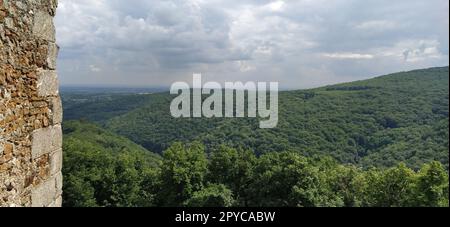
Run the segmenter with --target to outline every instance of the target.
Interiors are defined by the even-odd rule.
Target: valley
[[[258,155],[272,152],[293,151],[309,157],[330,156],[342,163],[350,163],[365,167],[387,167],[394,166],[399,162],[404,162],[412,168],[419,168],[421,164],[431,161],[441,161],[448,169],[448,79],[448,67],[443,67],[392,74],[368,80],[330,86],[315,89],[279,92],[279,125],[273,129],[259,129],[258,118],[223,119],[219,118],[173,118],[170,113],[170,103],[175,96],[168,93],[159,93],[146,95],[134,94],[83,94],[63,93],[65,120],[86,120],[129,139],[151,151],[159,154],[175,142],[183,142],[200,141],[210,150],[222,144],[237,148],[249,149]],[[71,102],[79,99],[86,99],[81,103]]]

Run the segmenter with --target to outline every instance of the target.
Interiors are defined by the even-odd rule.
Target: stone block
[[[60,149],[50,154],[50,175],[60,174],[62,167],[63,156],[62,155],[62,149]]]
[[[62,205],[62,198],[63,197],[59,196],[47,207],[61,207]]]
[[[58,80],[56,71],[50,70],[40,70],[38,73],[38,82],[37,87],[38,95],[41,97],[54,96],[58,96],[59,92],[59,82]]]
[[[34,207],[45,207],[51,204],[56,198],[56,185],[55,178],[50,178],[50,179],[36,186],[32,189],[31,196],[31,206]]]
[[[59,49],[59,48],[56,43],[50,42],[49,41],[48,47],[47,64],[48,68],[53,70],[56,69],[56,62]]]
[[[63,138],[62,129],[61,125],[55,125],[50,128],[52,128],[51,133],[52,131],[52,142],[53,150],[51,151],[55,151],[61,148],[62,148]]]
[[[62,195],[63,181],[63,176],[61,172],[59,172],[55,177],[55,183],[57,195]]]
[[[58,126],[53,126],[36,130],[32,134],[32,158],[34,159],[38,158],[43,155],[48,154],[54,151],[61,149],[62,145],[62,130],[60,125],[56,125]]]
[[[9,29],[13,30],[15,29],[14,24],[14,22],[12,18],[5,18],[4,21],[5,27]]]
[[[33,28],[32,30],[34,35],[38,38],[53,42],[55,42],[55,27],[53,23],[53,18],[48,12],[42,11],[36,11],[34,15],[34,21]]]
[[[58,97],[54,97],[53,99],[52,97],[50,101],[51,105],[51,112],[50,117],[51,115],[52,123],[53,125],[60,124],[62,123],[63,117],[63,112],[61,99]]]

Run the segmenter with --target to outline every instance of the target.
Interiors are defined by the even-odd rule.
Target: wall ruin
[[[61,102],[58,92],[58,82],[56,70],[56,60],[58,49],[55,40],[55,31],[53,20],[57,5],[57,0],[0,0],[0,206],[33,206],[38,207],[61,206],[62,198],[62,176],[61,172],[62,158],[62,132],[61,128],[62,116]]]

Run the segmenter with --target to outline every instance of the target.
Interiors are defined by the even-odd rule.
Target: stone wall
[[[58,94],[58,81],[56,71],[56,57],[58,50],[55,40],[55,31],[53,20],[58,0],[0,0],[0,206],[61,206],[62,180],[61,170],[62,160],[62,135],[61,124],[62,118],[61,101]]]

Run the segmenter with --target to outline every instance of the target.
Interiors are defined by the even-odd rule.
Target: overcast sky
[[[58,62],[59,75],[63,85],[105,85],[151,87],[158,86],[168,86],[175,81],[192,81],[192,73],[202,73],[205,81],[279,81],[282,88],[307,88],[340,82],[364,79],[392,72],[428,67],[449,65],[449,2],[445,0],[292,0],[280,1],[256,0],[59,0],[56,22],[58,43],[61,47]]]

